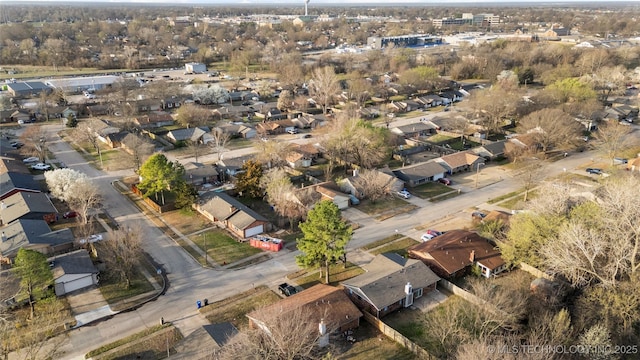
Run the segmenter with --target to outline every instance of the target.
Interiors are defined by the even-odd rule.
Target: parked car
[[[93,243],[104,240],[103,239],[103,236],[100,234],[93,234],[95,235],[90,235],[90,236],[84,239],[80,239],[79,242],[80,244]]]
[[[68,211],[63,214],[63,218],[65,219],[74,218],[78,216],[77,212],[75,211]]]
[[[595,174],[599,175],[603,173],[603,171],[601,169],[597,168],[586,168],[586,172],[590,174]]]
[[[397,192],[397,195],[405,199],[409,199],[411,197],[411,193],[410,193],[405,189],[402,190]]]
[[[451,185],[451,180],[447,178],[442,178],[438,179],[438,181],[439,182],[443,184],[449,186],[447,185]]]
[[[486,214],[482,212],[478,211],[476,211],[471,214],[471,215],[473,219],[481,220],[485,218],[486,216]]]
[[[627,164],[628,162],[628,160],[624,158],[614,158],[613,161],[613,163],[618,165],[623,164]]]
[[[16,141],[12,141],[10,144],[11,147],[17,149],[22,148],[20,147],[24,146],[24,144],[20,142]]]
[[[35,170],[39,170],[44,171],[52,169],[50,168],[52,167],[48,164],[42,163],[37,163],[31,166],[31,168]]]
[[[310,134],[306,134],[302,137],[305,138],[310,138],[313,136]]]
[[[420,240],[423,242],[425,242],[433,239],[436,237],[430,234],[426,233],[422,235]]]
[[[39,162],[40,159],[37,157],[34,156],[30,157],[23,159],[24,164],[33,163]]]
[[[298,292],[296,288],[295,287],[290,285],[287,283],[283,283],[278,286],[280,292],[287,297],[297,293]]]

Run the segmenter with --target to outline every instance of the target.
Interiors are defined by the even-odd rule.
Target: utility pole
[[[201,234],[204,236],[203,237],[203,241],[205,256],[205,266],[209,265],[208,264],[208,258],[207,247],[206,236],[206,232],[205,232]]]

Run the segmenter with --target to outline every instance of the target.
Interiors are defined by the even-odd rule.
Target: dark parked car
[[[442,178],[438,179],[438,181],[439,182],[443,184],[449,186],[447,185],[451,185],[451,180],[447,178]]]
[[[599,175],[603,173],[604,172],[600,169],[596,168],[586,168],[586,172],[590,174],[595,174]]]
[[[290,296],[297,293],[298,292],[296,288],[295,287],[290,285],[287,283],[283,283],[278,286],[279,290],[282,294],[286,296]]]
[[[65,219],[74,218],[78,216],[77,212],[73,211],[68,211],[63,214],[63,218]]]

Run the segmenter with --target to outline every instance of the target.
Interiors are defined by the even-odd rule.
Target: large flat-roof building
[[[45,91],[49,92],[52,89],[42,82],[38,81],[30,81],[28,82],[19,82],[11,83],[7,84],[7,89],[8,93],[15,97],[23,97],[38,96],[41,92]]]
[[[381,49],[389,46],[400,47],[425,47],[441,45],[442,43],[442,38],[433,35],[417,34],[410,35],[406,35],[385,37],[369,37],[367,40],[367,45],[374,49]]]
[[[94,76],[84,77],[64,78],[47,80],[46,84],[55,89],[58,89],[68,93],[78,93],[84,91],[96,91],[110,86],[120,79],[120,77],[111,75],[106,75],[102,76]]]

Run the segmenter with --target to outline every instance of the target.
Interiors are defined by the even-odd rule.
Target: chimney
[[[230,214],[234,213],[236,210],[237,209],[233,206],[230,206]]]
[[[475,250],[473,250],[470,252],[470,256],[469,259],[471,263],[472,261],[472,264],[475,260]]]
[[[410,282],[407,282],[406,286],[405,284],[405,294],[408,295],[412,293],[412,284],[411,286]]]
[[[8,208],[7,207],[4,201],[1,201],[0,204],[0,209],[4,210],[4,209]]]

